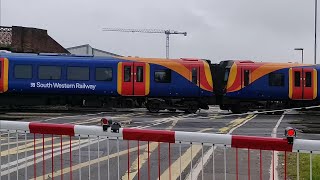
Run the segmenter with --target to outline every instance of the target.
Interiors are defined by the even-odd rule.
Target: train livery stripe
[[[147,62],[145,65],[145,95],[149,95],[150,89],[150,66]]]
[[[314,100],[317,96],[317,85],[318,87],[317,82],[317,70],[315,69],[313,69],[313,98]]]
[[[290,68],[289,71],[289,98],[292,99],[292,95],[293,91],[292,86],[293,84],[292,83],[293,79],[292,74],[292,68]]]
[[[200,71],[200,78],[201,78],[200,82],[200,86],[201,88],[210,92],[214,91],[213,90],[213,86],[212,77],[210,70],[210,68],[207,62],[203,61],[203,67],[200,67],[201,70],[202,68],[204,69]]]
[[[232,92],[237,91],[241,89],[241,68],[236,65],[238,64],[234,63],[231,68],[230,70],[228,83],[227,84],[227,92]]]
[[[191,75],[190,77],[191,71],[188,67],[188,63],[187,65],[183,60],[179,59],[175,59],[174,61],[168,61],[167,59],[151,58],[143,58],[125,57],[121,57],[120,59],[131,61],[147,63],[152,64],[156,64],[165,67],[174,71],[182,76],[189,81],[192,82]],[[201,82],[202,82],[200,86],[201,88],[208,91],[212,91],[213,87],[212,78],[211,79],[210,69],[209,65],[205,63],[199,64],[199,60],[195,64],[203,66],[204,70],[206,71],[203,77],[206,79],[201,79],[200,83]],[[202,61],[201,59],[200,62]]]
[[[8,89],[8,74],[9,64],[9,60],[6,58],[4,58],[3,63],[3,70],[2,68],[3,74],[2,73],[3,77],[3,92],[6,92]]]
[[[118,70],[117,74],[118,72],[117,77],[118,77],[117,80],[117,91],[120,96],[122,93],[122,74],[123,76],[122,69],[122,62],[119,62],[118,65]]]

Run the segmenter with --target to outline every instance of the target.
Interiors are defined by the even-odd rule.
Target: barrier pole
[[[238,148],[236,148],[236,180],[238,180],[239,176],[238,163]]]
[[[298,149],[297,154],[297,180],[301,179],[300,178],[300,173],[299,170],[300,172],[299,161],[299,154],[300,154]]]
[[[263,162],[262,157],[262,151],[260,148],[260,154],[259,152],[260,156],[260,180],[263,180],[263,170],[262,167],[263,166],[262,162],[263,164],[262,160]]]
[[[150,169],[151,171],[150,166],[150,143],[148,140],[148,180],[150,180]]]
[[[213,172],[212,170],[213,174],[213,180],[215,180],[215,146],[213,143],[212,147],[213,151],[212,152],[212,168]]]
[[[51,171],[52,180],[54,180],[54,173],[53,175],[54,171],[54,142],[53,133],[51,136],[51,144],[52,142],[51,147],[51,152],[52,164],[51,162],[52,168],[51,166],[52,173]]]

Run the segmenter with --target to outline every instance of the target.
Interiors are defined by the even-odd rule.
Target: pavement
[[[99,179],[139,179],[149,179],[181,179],[213,179],[212,175],[214,170],[215,179],[236,179],[237,171],[239,179],[248,179],[248,173],[252,179],[260,179],[260,175],[265,179],[270,179],[274,173],[276,177],[282,177],[282,172],[283,165],[279,162],[278,155],[282,153],[275,152],[275,171],[273,171],[272,157],[273,152],[243,149],[235,149],[213,146],[204,146],[192,143],[173,144],[145,142],[108,140],[102,137],[75,137],[43,135],[37,135],[29,134],[10,132],[1,132],[1,179],[24,179],[25,175],[30,179],[35,175],[39,179],[63,179],[71,179]],[[186,114],[182,112],[161,112],[156,114],[150,113],[143,109],[128,109],[123,111],[94,113],[87,114],[83,113],[29,113],[13,112],[0,114],[0,120],[29,121],[37,121],[49,123],[62,123],[88,125],[100,125],[101,117],[106,117],[121,123],[123,127],[129,127],[168,130],[214,133],[272,137],[283,137],[284,129],[289,126],[298,128],[298,138],[316,139],[320,138],[316,130],[320,124],[317,120],[317,113],[293,111],[282,115],[250,114],[246,115],[233,115],[226,111],[221,111],[217,106],[213,106],[208,110],[202,110],[196,114]]]

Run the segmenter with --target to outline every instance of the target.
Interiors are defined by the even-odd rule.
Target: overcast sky
[[[188,36],[178,35],[172,35],[170,39],[170,57],[174,58],[185,57],[206,58],[215,62],[228,59],[251,59],[257,61],[300,61],[301,57],[300,53],[292,49],[301,47],[305,49],[305,62],[313,63],[314,27],[314,0],[308,0],[111,0],[1,0],[1,24],[5,26],[26,26],[47,29],[49,34],[62,45],[66,47],[88,44],[96,48],[127,56],[154,57],[165,57],[165,34],[150,34],[107,32],[101,31],[104,27],[169,29],[188,32]],[[320,62],[320,56],[317,61]]]

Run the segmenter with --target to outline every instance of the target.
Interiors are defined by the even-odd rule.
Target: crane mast
[[[181,32],[172,30],[168,30],[152,29],[133,29],[115,28],[104,28],[101,30],[106,31],[123,32],[140,33],[150,33],[165,34],[166,36],[166,58],[169,59],[169,55],[170,35],[175,34],[181,34],[185,36],[187,36],[187,32]]]

